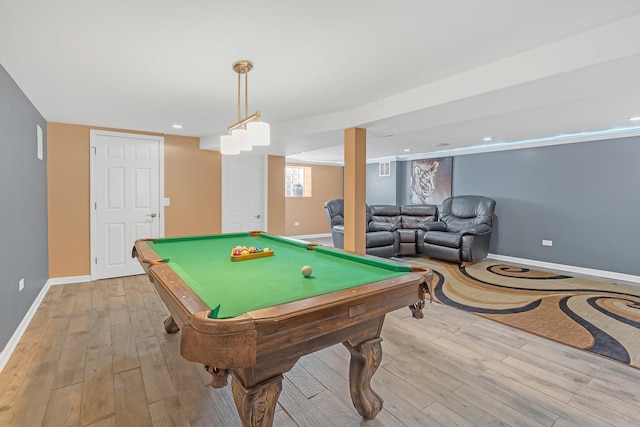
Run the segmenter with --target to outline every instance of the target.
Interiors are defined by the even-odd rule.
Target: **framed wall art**
[[[409,203],[412,204],[431,204],[440,205],[447,198],[451,196],[452,190],[452,169],[453,157],[445,157],[443,158],[421,159],[411,161]]]

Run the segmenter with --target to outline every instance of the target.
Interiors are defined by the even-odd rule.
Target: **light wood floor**
[[[348,352],[340,344],[305,357],[285,377],[275,419],[275,426],[474,426],[510,425],[515,426],[640,426],[640,371],[515,330],[436,303],[427,306],[424,320],[411,319],[408,308],[388,314],[383,332],[383,362],[373,378],[374,389],[385,399],[384,408],[375,420],[364,423],[352,406],[348,391]],[[201,366],[184,361],[179,355],[179,334],[169,335],[162,328],[167,312],[144,275],[133,277],[51,287],[0,378],[0,426],[28,426],[234,426],[239,425],[229,388],[215,389],[207,387],[208,375]]]

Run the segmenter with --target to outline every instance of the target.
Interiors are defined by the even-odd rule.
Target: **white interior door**
[[[163,138],[139,135],[92,131],[91,142],[93,159],[92,164],[93,203],[92,264],[92,279],[126,276],[144,273],[136,259],[130,256],[135,239],[161,237],[160,184],[160,171],[159,152]]]
[[[264,166],[264,157],[241,154],[237,156],[222,156],[222,182],[223,186],[222,203],[223,208],[222,217],[222,231],[226,233],[231,232],[256,231],[265,231],[264,227],[266,214],[265,199],[266,168]]]

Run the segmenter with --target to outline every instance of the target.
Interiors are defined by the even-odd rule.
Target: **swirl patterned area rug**
[[[613,284],[537,271],[501,264],[495,261],[487,260],[466,267],[428,259],[413,258],[406,260],[410,263],[431,268],[434,272],[433,294],[434,300],[567,345],[604,356],[640,369],[640,289],[633,286]]]

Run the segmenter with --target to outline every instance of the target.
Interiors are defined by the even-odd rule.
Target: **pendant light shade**
[[[233,137],[227,134],[220,137],[220,153],[224,155],[232,155],[239,154],[240,150],[234,142]]]
[[[248,130],[239,128],[235,129],[231,132],[233,138],[234,144],[236,144],[240,151],[252,151],[252,146],[250,142],[249,143],[249,139]]]
[[[252,145],[259,146],[265,146],[270,145],[270,126],[268,123],[259,121],[254,121],[247,124],[247,129],[249,136],[249,140]]]

